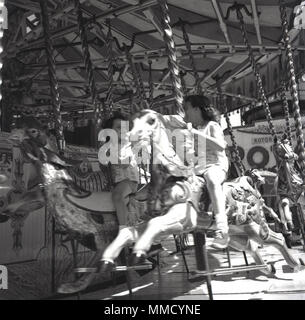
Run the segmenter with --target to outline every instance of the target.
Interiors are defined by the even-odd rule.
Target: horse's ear
[[[288,139],[287,133],[285,132],[282,136],[281,140],[283,141]]]
[[[70,167],[74,165],[68,163],[64,160],[60,158],[57,154],[53,152],[48,150],[49,149],[45,149],[45,152],[47,156],[47,161],[50,163],[52,163],[61,167]]]

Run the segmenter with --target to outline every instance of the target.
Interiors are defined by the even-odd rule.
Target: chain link
[[[91,94],[92,102],[94,109],[94,116],[95,120],[96,128],[100,127],[102,119],[101,118],[101,106],[98,100],[97,88],[94,73],[94,69],[91,58],[86,30],[80,2],[79,0],[75,0],[75,5],[77,16],[79,34],[81,41],[83,56],[87,75],[89,84],[89,89]]]
[[[108,32],[106,38],[107,57],[108,59],[107,73],[108,77],[108,88],[106,96],[105,104],[106,110],[105,112],[108,118],[109,117],[111,116],[113,112],[113,95],[114,83],[113,85],[114,79],[113,80],[114,73],[114,69],[113,48],[113,42],[114,40],[112,35],[110,21],[109,23]]]
[[[297,142],[297,152],[299,156],[299,162],[303,171],[305,168],[305,158],[304,139],[302,126],[302,122],[299,103],[298,91],[298,87],[296,79],[295,69],[294,64],[292,47],[290,41],[289,31],[288,26],[288,22],[286,10],[281,0],[280,5],[280,9],[282,25],[283,35],[283,39],[285,44],[287,59],[289,76],[290,84],[290,90],[292,98],[293,104],[293,109],[295,122]]]
[[[56,139],[59,151],[63,153],[65,146],[65,142],[63,130],[63,126],[61,114],[61,100],[59,90],[59,86],[56,74],[55,60],[53,55],[54,51],[53,45],[51,40],[50,27],[48,13],[47,0],[40,0],[41,15],[44,32],[48,70],[49,79],[50,83],[50,87],[52,102],[55,124]]]
[[[183,37],[185,42],[187,51],[190,58],[190,59],[192,70],[194,74],[195,79],[196,93],[200,95],[202,94],[201,80],[199,74],[197,70],[195,59],[192,50],[191,45],[188,34],[187,33],[184,22],[181,19],[181,28],[183,33]]]
[[[237,17],[240,23],[240,27],[242,32],[243,39],[246,46],[249,54],[249,58],[256,80],[257,86],[261,100],[262,101],[267,120],[269,126],[269,130],[271,134],[274,139],[278,139],[277,138],[274,126],[272,121],[272,117],[267,97],[266,96],[265,90],[263,86],[262,80],[257,63],[256,62],[254,54],[248,38],[247,32],[244,20],[240,8],[236,8],[235,11],[236,10]]]

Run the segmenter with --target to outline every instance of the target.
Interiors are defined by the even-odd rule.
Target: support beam
[[[203,56],[212,58],[216,58],[225,56],[230,57],[235,54],[242,55],[248,55],[246,47],[243,45],[210,44],[201,45],[201,46],[193,44],[192,47],[196,47],[191,50],[195,56]],[[166,56],[165,48],[161,48],[159,49],[155,49],[139,51],[132,53],[133,59],[137,62],[152,60],[157,60],[161,58],[165,58]],[[76,68],[83,65],[82,60],[76,60],[74,61],[61,61],[57,62],[57,66],[61,69],[70,68]],[[276,46],[264,46],[265,51],[266,49],[266,54],[280,54],[285,48],[281,45]],[[186,52],[185,45],[177,45],[178,56],[177,60],[185,60],[189,58]],[[106,67],[102,65],[107,63],[107,59],[103,58],[98,59],[94,59],[93,62],[96,66],[101,67]],[[30,64],[26,66],[26,70],[33,69],[42,68],[47,65],[41,64]],[[119,65],[122,64],[126,64],[126,60],[124,55],[116,56],[116,61]],[[253,50],[255,55],[262,56],[260,51],[263,46],[253,45]],[[292,50],[305,51],[305,46],[295,46]]]
[[[224,17],[221,9],[217,1],[218,0],[211,0],[214,10],[219,22],[219,25],[223,33],[227,44],[230,44],[231,42],[228,29],[226,24],[224,21]]]
[[[203,77],[201,79],[200,83],[205,82],[211,78],[215,73],[217,73],[220,68],[224,66],[224,64],[228,62],[231,57],[227,57],[222,59],[216,64],[216,65],[212,67],[210,71]]]
[[[12,5],[18,8],[19,8],[23,9],[28,10],[34,13],[40,13],[40,9],[39,5],[34,3],[35,2],[30,1],[18,0],[9,0],[8,3],[10,5]]]
[[[163,30],[161,24],[159,20],[155,15],[151,9],[151,7],[143,12],[146,17],[150,20],[153,25],[160,34],[162,37],[163,35]]]
[[[256,0],[251,0],[252,11],[254,23],[257,35],[258,43],[260,45],[262,45],[262,39],[260,29],[259,19],[258,14],[256,2]]]
[[[13,44],[13,48],[12,46],[8,47],[6,51],[10,52],[13,50],[17,50],[17,48],[21,48],[29,43],[29,41],[37,39],[38,37],[42,35],[43,30],[42,28],[42,24],[40,24],[36,27],[26,35],[23,39],[18,41]],[[68,14],[73,10],[75,6],[73,1],[70,1],[66,7],[58,9],[50,15],[50,21],[59,19],[60,18]],[[40,13],[40,9],[38,5],[38,11],[32,10],[32,7],[28,7],[25,9],[29,9],[32,11],[36,13]],[[81,3],[83,3],[87,0],[80,0]],[[43,40],[40,40],[41,44],[44,44]]]
[[[121,15],[131,13],[138,10],[142,10],[154,5],[157,3],[157,0],[147,0],[137,5],[124,5],[114,9],[109,10],[94,18],[89,20],[86,25],[90,24],[96,21],[101,23],[106,21],[106,19],[112,18],[116,18]],[[52,34],[51,37],[52,40],[57,39],[63,37],[68,34],[75,32],[77,32],[77,26],[73,25]],[[18,46],[20,49],[25,47],[30,48],[43,44],[44,40],[43,38],[38,39],[38,40],[28,43],[25,41],[19,43]]]
[[[220,80],[218,82],[219,85],[221,85],[225,83],[229,80],[233,78],[234,76],[240,72],[245,68],[249,66],[250,62],[249,63],[249,59],[247,59],[240,64],[224,77]],[[213,85],[212,88],[216,89],[216,85]]]

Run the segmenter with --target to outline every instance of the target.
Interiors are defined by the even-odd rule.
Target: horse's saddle
[[[94,213],[112,213],[116,211],[112,200],[112,192],[90,192],[86,191],[78,193],[74,190],[70,190],[65,192],[65,196],[68,201],[79,208],[87,211],[91,211]],[[139,190],[138,192],[133,195],[133,200],[140,201],[146,201],[147,195],[147,189],[144,187]]]
[[[107,213],[107,212],[111,213],[115,212],[115,209],[113,205],[112,198],[112,193],[110,192],[93,192],[86,196],[78,196],[69,192],[70,191],[66,191],[64,194],[66,199],[71,203],[77,207],[86,211],[92,211],[92,213]]]

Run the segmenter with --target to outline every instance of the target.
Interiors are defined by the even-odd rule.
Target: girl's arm
[[[225,150],[227,146],[227,142],[225,141],[223,132],[221,126],[217,123],[216,122],[211,125],[211,136],[206,135],[195,129],[192,129],[193,133],[197,134],[202,137],[209,141],[212,145],[220,151],[221,151]]]
[[[186,123],[182,117],[178,115],[162,115],[160,114],[161,117],[164,122],[166,127],[168,128],[170,127],[174,129],[177,128],[177,129],[179,128],[186,129],[187,127]]]

